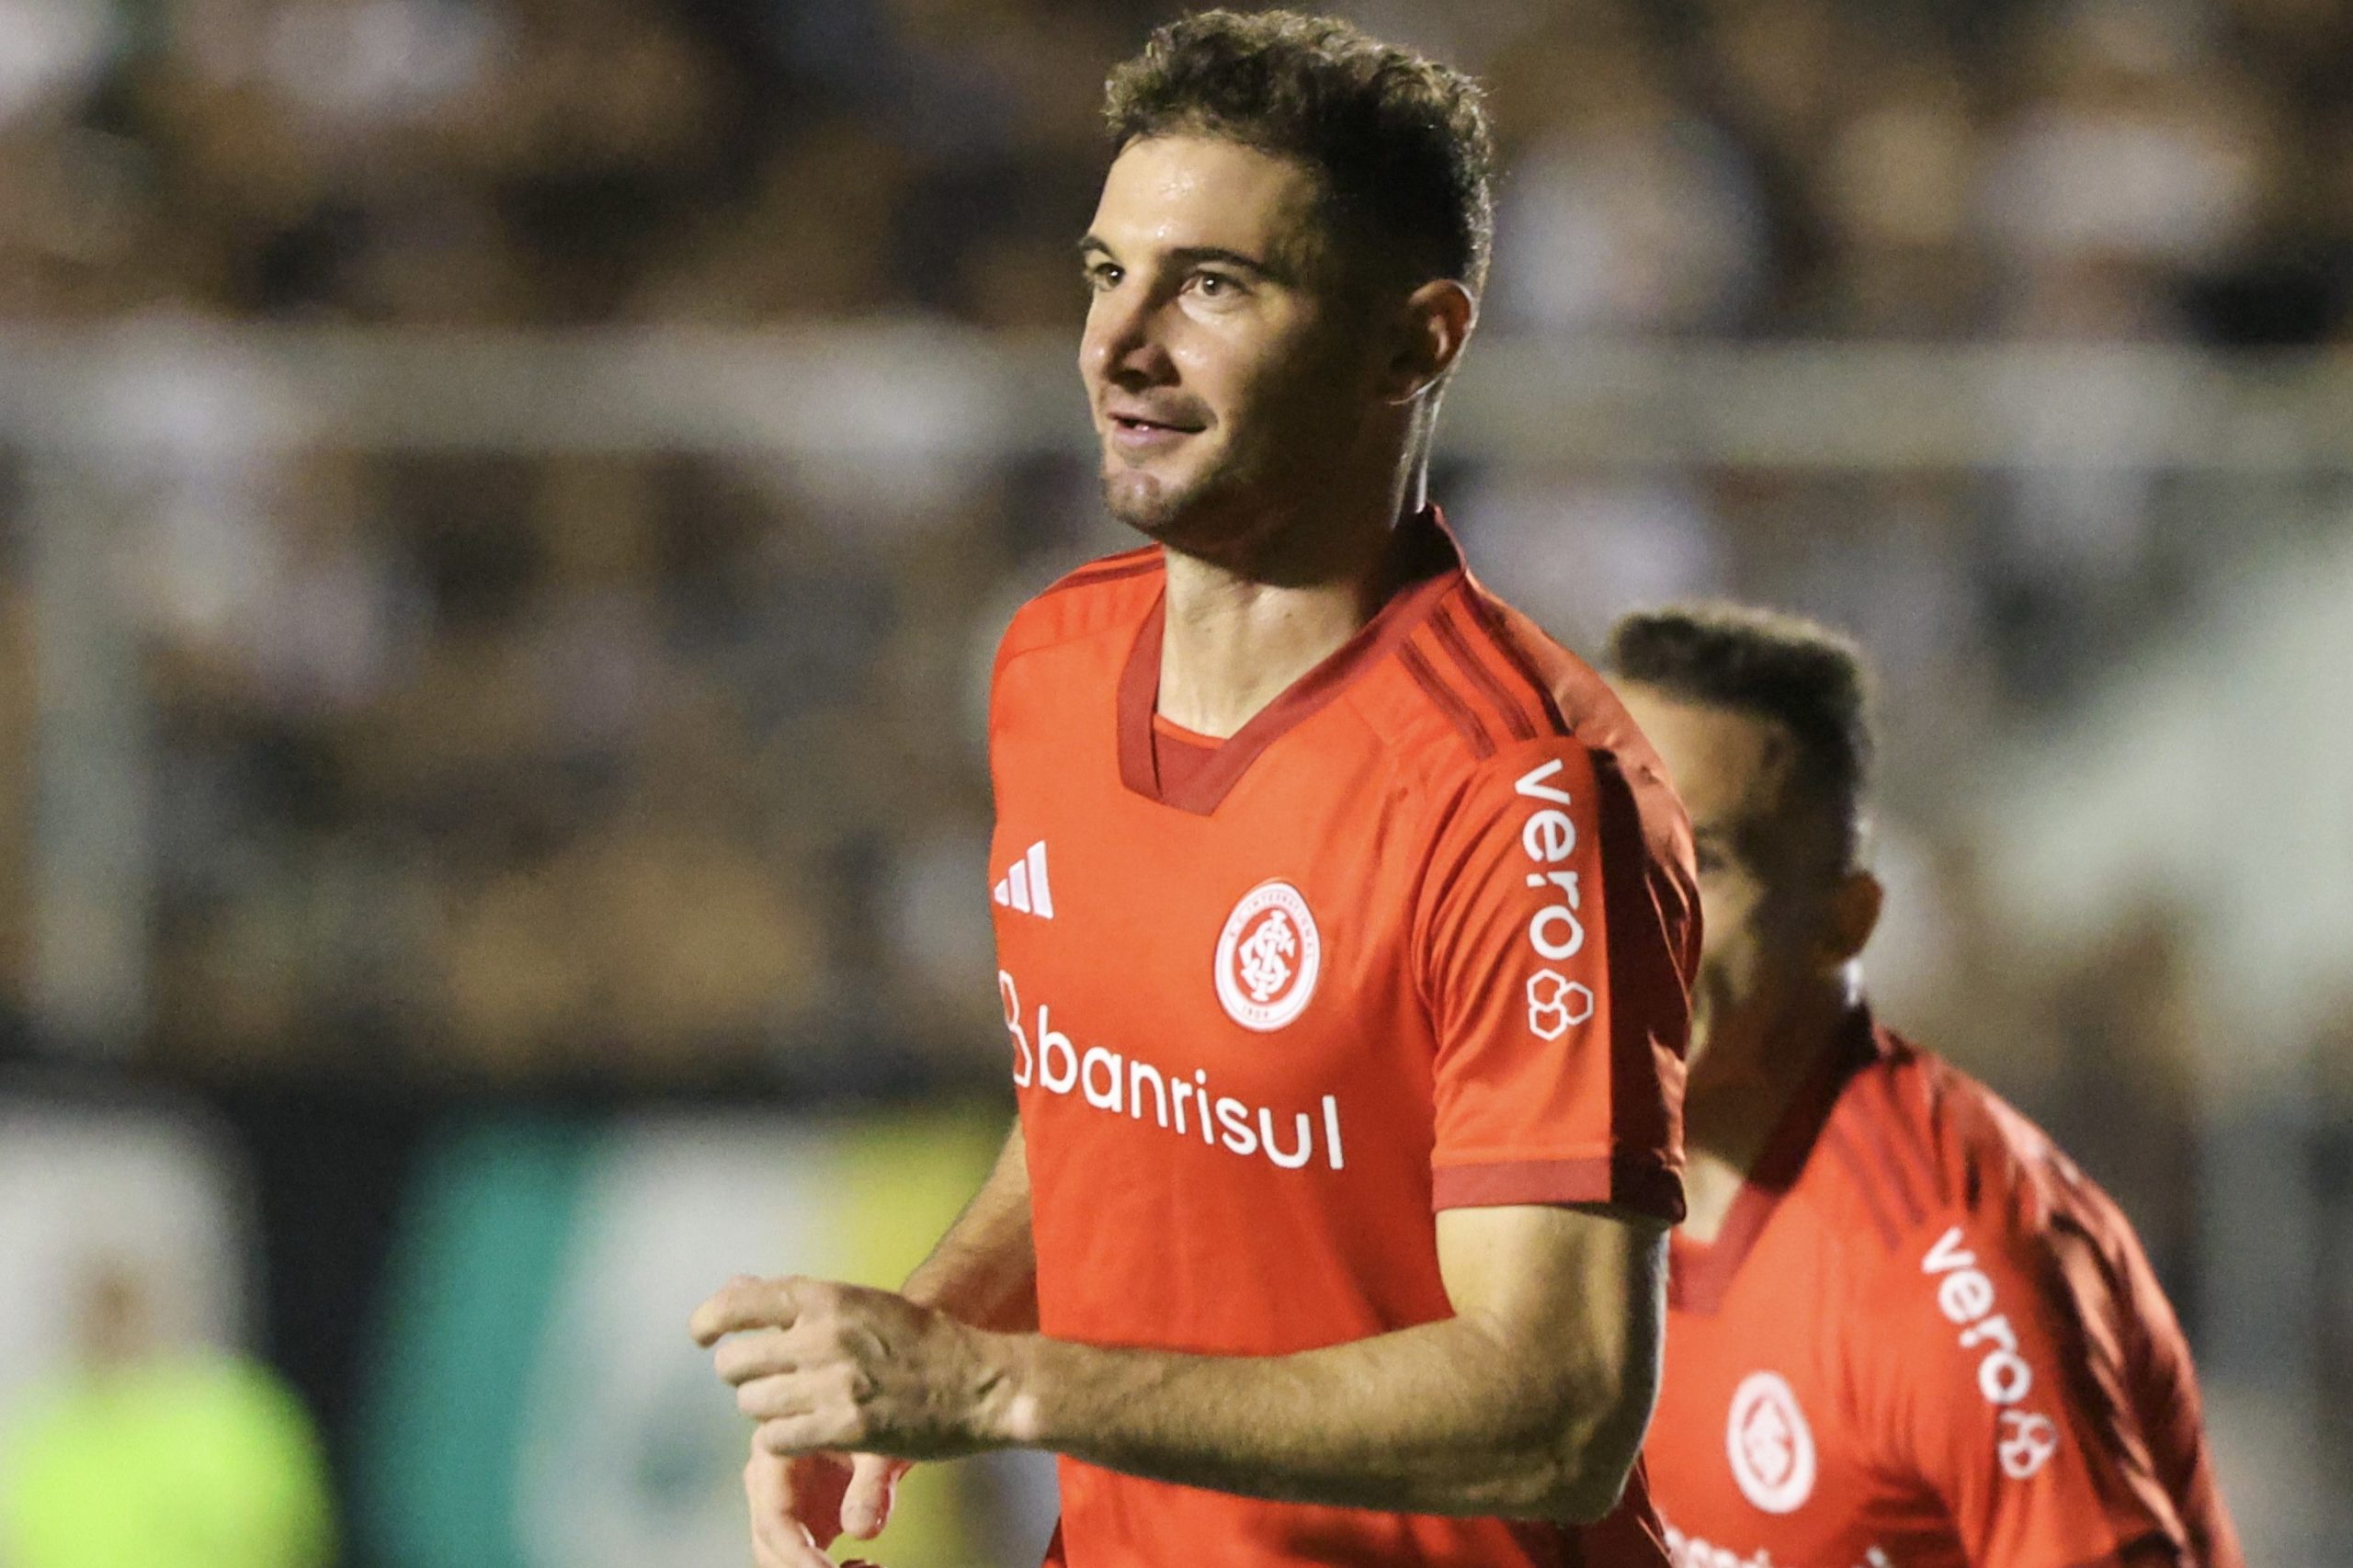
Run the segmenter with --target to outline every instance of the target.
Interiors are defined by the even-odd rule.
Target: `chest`
[[[1939,1506],[1905,1478],[1876,1416],[1870,1373],[1875,1324],[1853,1301],[1848,1239],[1793,1201],[1778,1210],[1755,1245],[1724,1278],[1722,1257],[1677,1256],[1677,1305],[1670,1313],[1665,1376],[1649,1451],[1657,1498],[1680,1561],[1784,1568],[1907,1568],[1938,1560],[1920,1550],[1943,1533]]]
[[[1305,761],[1275,751],[1261,756],[1211,812],[1183,811],[1128,789],[1100,749],[1075,739],[1035,748],[1001,776],[990,888],[1004,1002],[1020,1085],[1026,1043],[1035,1081],[1044,1080],[1046,1040],[1068,1039],[1081,1065],[1090,1046],[1143,1063],[1172,1083],[1189,1078],[1248,1104],[1313,1107],[1318,1096],[1362,1076],[1370,1056],[1411,1072],[1422,1009],[1413,978],[1414,904],[1418,866],[1410,805],[1374,756],[1327,746]],[[1056,1082],[1070,1064],[1054,1044]]]

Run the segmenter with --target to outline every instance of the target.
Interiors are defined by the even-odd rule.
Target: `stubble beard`
[[[1105,508],[1115,519],[1159,543],[1190,553],[1217,556],[1238,535],[1248,531],[1247,487],[1229,459],[1173,483],[1140,469],[1127,468],[1112,460],[1100,476]]]

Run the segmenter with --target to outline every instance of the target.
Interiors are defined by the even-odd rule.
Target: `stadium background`
[[[142,1307],[165,1349],[270,1368],[316,1426],[341,1562],[370,1568],[738,1563],[737,1419],[682,1334],[686,1309],[729,1272],[792,1268],[894,1280],[968,1191],[1008,1103],[990,968],[980,704],[989,647],[1018,597],[1105,548],[1071,353],[1080,305],[1072,252],[1105,157],[1093,119],[1100,77],[1170,6],[1062,0],[0,0],[0,1528],[31,1471],[22,1448],[108,1314]],[[1581,647],[1621,608],[1704,590],[1802,608],[1860,634],[1884,675],[1881,862],[1895,897],[1868,961],[1885,1012],[2040,1118],[2124,1202],[2192,1330],[2232,1498],[2258,1564],[2353,1563],[2353,20],[2337,0],[1467,0],[1342,7],[1488,77],[1511,171],[1483,335],[1445,421],[1437,488],[1489,580]],[[1043,1506],[1034,1465],[994,1463],[936,1475],[880,1555],[898,1568],[1030,1561]]]

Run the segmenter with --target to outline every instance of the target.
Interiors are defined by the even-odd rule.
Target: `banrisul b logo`
[[[1236,905],[1222,927],[1215,953],[1214,980],[1219,1000],[1231,1018],[1245,1028],[1262,1032],[1279,1029],[1292,1022],[1308,1005],[1320,971],[1320,937],[1312,914],[1301,892],[1285,881],[1268,881],[1249,891]]]

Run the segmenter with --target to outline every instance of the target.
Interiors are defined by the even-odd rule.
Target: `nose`
[[[1096,294],[1091,301],[1080,347],[1080,369],[1088,384],[1108,384],[1128,391],[1174,381],[1174,363],[1161,336],[1162,303],[1140,281],[1131,280]]]

